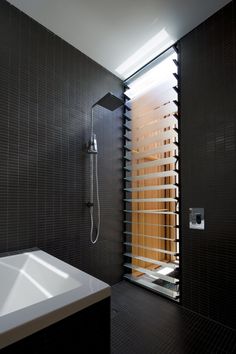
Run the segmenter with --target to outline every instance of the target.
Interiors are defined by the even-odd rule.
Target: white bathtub
[[[110,296],[110,287],[105,283],[79,270],[40,250],[38,250],[0,258],[0,349],[19,340],[64,318]]]

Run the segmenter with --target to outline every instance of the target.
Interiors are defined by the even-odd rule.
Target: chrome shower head
[[[110,93],[108,93],[94,104],[93,106],[94,108],[97,104],[98,105],[111,111],[113,111],[115,110],[124,104],[122,100],[121,99],[117,97],[113,94],[109,92]]]

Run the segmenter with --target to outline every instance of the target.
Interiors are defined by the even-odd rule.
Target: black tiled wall
[[[186,36],[180,42],[181,82],[181,151],[182,161],[181,165],[182,207],[183,212],[182,223],[182,301],[184,306],[213,319],[235,328],[236,298],[236,155],[236,5],[235,1],[221,10]],[[206,226],[204,231],[190,230],[188,226],[188,207],[205,207]]]
[[[0,252],[15,250],[36,246],[110,283],[114,283],[120,280],[122,269],[122,132],[121,108],[112,113],[100,108],[96,108],[95,117],[95,125],[99,146],[99,183],[101,198],[102,219],[100,241],[94,246],[89,243],[89,229],[90,225],[89,212],[85,205],[88,200],[89,160],[83,148],[89,136],[90,106],[109,91],[121,97],[122,93],[122,82],[116,77],[55,35],[3,0],[0,3]]]

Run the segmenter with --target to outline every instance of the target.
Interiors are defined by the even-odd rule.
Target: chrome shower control
[[[90,154],[96,154],[98,153],[97,142],[96,136],[94,133],[88,143],[88,148],[87,152]]]
[[[204,230],[205,228],[204,212],[204,208],[189,208],[189,228],[192,229]]]

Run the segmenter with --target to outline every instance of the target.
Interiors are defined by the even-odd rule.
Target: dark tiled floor
[[[124,281],[112,287],[112,354],[184,354],[196,353],[200,354],[211,353],[236,353],[236,331],[232,330],[189,311],[170,301],[132,284],[128,282]]]

